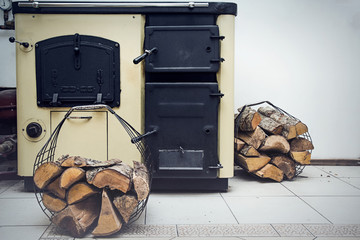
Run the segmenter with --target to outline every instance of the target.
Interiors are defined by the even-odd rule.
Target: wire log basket
[[[300,121],[299,119],[288,113],[282,109],[276,106],[270,102],[268,101],[263,101],[257,103],[245,105],[242,107],[239,113],[235,119],[235,137],[239,138],[238,137],[238,131],[239,127],[240,119],[241,114],[243,113],[246,107],[250,107],[257,106],[265,104],[271,105],[270,106],[279,112],[295,120]],[[293,177],[296,177],[302,173],[305,167],[305,165],[303,165],[294,161],[295,163],[295,176]],[[306,139],[312,143],[312,140],[310,135],[308,131],[303,134],[298,136]],[[311,153],[312,153],[312,150],[307,150]]]
[[[134,144],[140,153],[143,162],[147,168],[149,176],[149,184],[151,190],[152,174],[152,167],[151,154],[145,142],[145,137],[151,133],[147,133],[142,135],[138,132],[127,122],[117,114],[109,106],[101,104],[96,105],[92,105],[78,106],[73,107],[66,113],[64,117],[52,133],[48,140],[39,152],[36,157],[33,169],[33,174],[40,165],[47,162],[53,162],[57,159],[54,159],[55,155],[58,137],[60,133],[62,127],[73,111],[81,111],[101,109],[105,109],[109,111],[120,123],[129,136],[132,144]],[[42,210],[51,221],[55,213],[51,211],[45,207],[42,201],[42,197],[45,190],[37,188],[34,183],[34,190],[37,201],[40,206]],[[127,224],[130,224],[134,222],[138,219],[145,208],[150,194],[146,198],[139,202],[136,208],[132,214]]]

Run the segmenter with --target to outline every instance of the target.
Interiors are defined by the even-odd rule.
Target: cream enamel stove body
[[[209,2],[189,3],[183,2],[161,3],[139,2],[107,2],[13,2],[13,9],[15,16],[16,41],[17,73],[18,131],[18,174],[25,177],[25,188],[31,188],[33,166],[36,155],[69,108],[77,105],[102,104],[108,105],[136,129],[144,134],[154,158],[153,189],[183,189],[226,190],[228,185],[227,178],[233,176],[233,128],[234,21],[237,9],[235,3]],[[62,154],[78,155],[101,160],[119,158],[126,162],[140,159],[140,155],[116,120],[108,116],[108,112],[100,109],[74,112],[64,125],[58,140],[56,152],[58,158]]]

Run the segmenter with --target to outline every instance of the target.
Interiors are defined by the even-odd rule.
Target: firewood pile
[[[308,127],[302,122],[276,107],[260,107],[256,110],[247,105],[238,109],[239,113],[235,115],[235,163],[248,172],[261,178],[267,178],[280,182],[285,179],[291,180],[300,173],[298,167],[310,164],[311,160],[311,151],[314,147],[308,133]]]
[[[74,237],[81,237],[90,232],[95,236],[106,236],[111,235],[119,231],[124,224],[128,223],[132,215],[137,208],[139,203],[148,197],[150,190],[148,170],[144,164],[134,161],[132,167],[117,159],[105,161],[99,161],[85,158],[78,156],[71,156],[65,155],[56,161],[43,163],[35,170],[34,177],[34,182],[38,190],[42,192],[42,202],[45,207],[54,214],[51,221]]]

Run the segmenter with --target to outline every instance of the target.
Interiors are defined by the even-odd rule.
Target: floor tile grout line
[[[50,225],[0,225],[0,227],[45,227]]]
[[[226,200],[222,194],[223,193],[219,193],[221,197],[225,203],[228,208],[235,219],[237,223],[238,225],[239,223],[239,222],[232,210],[228,204]]]
[[[326,220],[330,223],[333,224],[332,222],[317,210],[303,199],[294,192],[292,191],[284,185],[282,184],[284,183],[279,183],[282,185],[290,191],[298,198],[307,205],[315,211],[320,215]]]
[[[179,237],[178,228],[178,224],[175,224],[175,226],[177,237]]]
[[[34,197],[1,197],[0,195],[0,199],[8,199],[6,200],[13,199],[36,199],[35,195]]]
[[[298,195],[295,197],[320,197],[318,198],[325,197],[360,197],[360,195],[305,195],[301,194],[303,195]]]
[[[50,228],[51,224],[49,224],[42,234],[39,239],[42,239],[43,235],[46,233],[49,228]]]
[[[319,237],[316,235],[307,228],[305,224],[302,225],[306,228],[304,229],[308,230],[314,237],[314,239],[313,240],[317,239]]]
[[[349,183],[341,179],[342,177],[336,176],[335,174],[328,172],[325,171],[326,173],[343,182],[355,188],[360,190],[360,188],[351,184],[352,183]],[[347,178],[348,177],[343,177],[343,178]],[[319,169],[323,171],[325,170]]]
[[[314,237],[316,237],[313,239],[316,239],[318,237],[316,236],[303,224],[300,224]]]
[[[282,237],[278,231],[277,231],[273,225],[274,224],[270,224],[270,225],[278,235],[280,237]]]
[[[315,167],[318,169],[334,177],[335,178],[339,179],[339,180],[344,181],[342,180],[341,179],[342,178],[349,178],[348,176],[344,176],[344,177],[337,176],[334,174],[326,171],[318,167]],[[351,178],[360,178],[360,177],[350,177]],[[360,189],[360,188],[356,187],[356,188]],[[349,184],[352,186],[354,185]]]
[[[348,182],[347,182],[341,178],[340,177],[336,177],[336,178],[345,183],[359,190],[360,190],[360,187],[358,187]],[[344,178],[346,178],[345,176]]]
[[[146,205],[145,210],[144,215],[145,213],[144,218],[144,225],[147,225],[147,207]]]
[[[12,187],[20,182],[22,180],[20,180],[16,182],[7,187],[6,187],[4,191],[0,192],[0,194],[3,194],[4,193]]]

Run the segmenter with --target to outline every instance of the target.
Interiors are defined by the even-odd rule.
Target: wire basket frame
[[[235,137],[239,138],[238,137],[238,130],[240,122],[240,117],[246,107],[258,106],[263,104],[267,104],[279,112],[295,120],[300,121],[299,119],[288,113],[282,109],[276,106],[270,102],[268,101],[264,101],[260,102],[252,104],[244,105],[239,112],[239,113],[235,119]],[[302,173],[305,167],[305,165],[300,164],[294,161],[295,163],[295,176],[293,177],[296,177]],[[301,135],[298,136],[305,138],[312,143],[312,139],[308,131]],[[311,153],[312,153],[312,150],[307,150]]]
[[[147,146],[145,137],[153,132],[147,133],[142,135],[138,132],[127,122],[117,114],[109,106],[101,104],[97,105],[91,105],[79,106],[73,107],[68,111],[52,133],[48,140],[38,153],[36,157],[33,169],[33,175],[38,167],[42,164],[48,162],[54,162],[55,152],[56,152],[57,140],[60,133],[62,127],[65,122],[69,117],[74,110],[79,111],[101,109],[107,109],[120,123],[129,136],[131,142],[135,145],[137,149],[140,153],[143,162],[147,168],[149,176],[149,186],[151,190],[152,174],[152,163],[150,150]],[[45,207],[42,201],[42,197],[45,190],[37,188],[34,183],[34,190],[37,201],[39,205],[42,210],[51,221],[55,213],[51,211]],[[136,208],[132,214],[127,224],[130,224],[134,222],[138,219],[145,208],[150,194],[146,198],[139,202]]]

